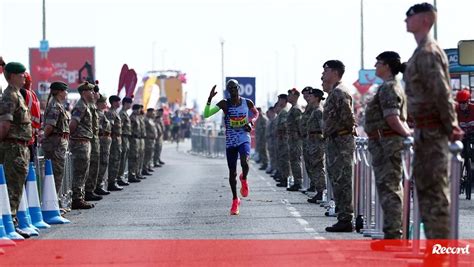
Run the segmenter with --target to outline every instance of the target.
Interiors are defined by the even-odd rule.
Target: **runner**
[[[247,176],[249,169],[248,163],[250,152],[250,133],[255,122],[259,114],[252,101],[248,99],[244,98],[239,95],[239,90],[240,86],[236,80],[232,79],[226,83],[226,89],[230,96],[230,98],[222,100],[215,106],[211,107],[211,100],[217,94],[216,90],[216,85],[214,85],[210,93],[204,112],[204,117],[207,118],[213,115],[222,109],[225,115],[226,141],[226,154],[229,171],[229,182],[231,187],[233,198],[230,215],[239,215],[239,210],[240,200],[237,195],[237,183],[236,179],[237,173],[237,161],[239,153],[242,172],[239,177],[242,185],[240,192],[243,197],[247,197],[249,192],[247,180]]]

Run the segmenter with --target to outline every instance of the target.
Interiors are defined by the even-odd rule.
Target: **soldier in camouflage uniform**
[[[144,169],[145,144],[146,134],[145,114],[143,109],[143,105],[141,105],[140,115],[139,116],[140,130],[139,130],[141,138],[140,139],[138,153],[139,151],[138,164],[138,168],[137,172],[141,174],[137,176],[140,178],[138,179],[147,179],[143,176],[146,175],[148,176],[152,174],[151,173]]]
[[[269,167],[266,172],[266,173],[271,174],[276,165],[276,160],[274,154],[274,143],[273,126],[275,117],[275,113],[274,108],[273,106],[268,109],[266,113],[267,117],[267,123],[265,131],[265,135],[266,145],[269,157],[270,162]]]
[[[310,160],[306,161],[308,165],[307,170],[308,170],[308,174],[314,182],[314,186],[317,193],[314,197],[307,201],[311,203],[319,203],[322,199],[324,189],[326,189],[326,182],[324,162],[325,158],[325,145],[323,135],[323,112],[320,103],[324,99],[324,92],[319,89],[313,88],[308,91],[308,107],[312,110],[307,123],[306,141],[307,145],[307,156]]]
[[[130,139],[132,138],[131,125],[130,118],[127,112],[131,107],[133,100],[129,97],[124,97],[122,100],[122,107],[119,114],[121,120],[122,128],[121,127],[122,135],[122,139],[121,137],[122,145],[120,160],[120,163],[117,177],[125,182],[125,168],[127,164],[128,160],[130,143]],[[130,184],[130,182],[140,182],[135,176],[130,176],[130,172],[127,180]]]
[[[94,207],[94,205],[85,201],[84,200],[84,191],[85,183],[89,173],[89,169],[91,152],[91,140],[93,137],[92,120],[93,120],[91,111],[89,107],[89,103],[93,103],[94,99],[94,85],[85,81],[77,89],[81,96],[81,99],[76,104],[71,112],[70,133],[71,133],[70,138],[69,149],[72,153],[73,175],[73,183],[72,188],[73,194],[72,209],[89,209]]]
[[[10,208],[16,225],[16,216],[25,183],[28,170],[28,162],[30,158],[28,146],[28,142],[32,139],[32,130],[30,114],[23,98],[19,92],[25,82],[25,73],[26,69],[21,63],[11,62],[4,67],[4,75],[8,85],[3,94],[0,101],[0,164],[3,164],[4,171],[7,185]],[[25,237],[29,237],[29,235],[17,228],[17,232]]]
[[[302,115],[302,110],[297,102],[300,95],[299,91],[294,88],[288,91],[288,101],[292,106],[288,113],[287,125],[288,133],[288,137],[289,155],[291,171],[294,179],[294,184],[290,187],[286,189],[289,191],[299,191],[302,187],[303,180],[302,169],[302,163],[301,159],[302,155],[302,143],[299,128]]]
[[[112,125],[112,129],[111,134],[112,142],[110,148],[110,156],[108,166],[108,185],[115,185],[114,187],[122,186],[127,186],[130,184],[123,180],[119,175],[120,160],[122,149],[122,123],[121,118],[117,110],[120,106],[120,97],[113,95],[109,97],[109,103],[111,104],[111,108],[109,110],[106,114],[106,116]],[[118,186],[114,184],[117,183]]]
[[[266,143],[266,135],[265,137],[266,125],[268,120],[266,116],[262,113],[261,108],[257,108],[257,111],[258,109],[260,115],[256,122],[255,132],[256,142],[256,149],[258,153],[261,165],[260,170],[264,170],[267,168],[268,164],[268,153]]]
[[[144,159],[143,170],[147,170],[149,172],[153,172],[152,166],[154,157],[155,145],[155,140],[158,136],[157,132],[157,128],[154,121],[155,117],[155,115],[154,108],[148,108],[147,111],[145,121],[146,130],[145,149],[145,154]]]
[[[279,183],[276,185],[279,187],[287,187],[287,182],[290,175],[290,161],[289,157],[288,136],[287,122],[288,114],[287,100],[288,96],[285,94],[280,94],[278,97],[278,105],[280,110],[277,117],[276,122],[277,140],[277,156],[279,175]]]
[[[348,92],[348,88],[340,82],[345,70],[344,64],[338,60],[329,60],[323,64],[324,70],[322,74],[323,87],[328,93],[328,97],[324,105],[323,118],[323,133],[326,139],[326,153],[328,177],[333,187],[335,200],[338,210],[337,218],[338,222],[332,226],[325,228],[329,232],[349,232],[353,231],[352,222],[353,215],[352,196],[352,180],[355,143],[353,133],[354,131],[355,121],[352,104],[352,98]]]
[[[303,159],[305,164],[305,168],[307,172],[310,179],[310,187],[306,190],[310,192],[315,192],[314,179],[309,173],[308,169],[309,165],[309,161],[310,159],[308,155],[307,138],[307,123],[313,109],[312,105],[307,104],[302,114],[299,126],[299,131],[301,136],[302,142],[302,147]],[[303,97],[308,104],[308,91],[313,88],[309,86],[303,89],[301,93],[302,93]]]
[[[59,195],[61,188],[64,175],[64,169],[69,139],[69,131],[70,115],[64,108],[63,104],[67,97],[68,85],[62,82],[53,82],[50,86],[50,96],[48,97],[47,106],[44,115],[44,137],[42,143],[43,150],[45,159],[50,159],[52,163],[56,190],[56,193]]]
[[[106,116],[104,112],[107,108],[106,99],[107,98],[100,94],[96,104],[99,121],[99,139],[100,149],[99,168],[97,181],[96,188],[94,191],[98,191],[97,188],[102,188],[104,184],[105,180],[105,172],[107,171],[109,159],[110,150],[111,142],[112,142],[111,135],[112,127],[111,123]],[[86,195],[87,197],[87,190]]]
[[[364,129],[367,134],[369,139],[368,148],[372,156],[372,165],[374,172],[376,185],[380,202],[384,215],[383,230],[385,239],[400,239],[402,232],[402,191],[400,185],[402,178],[402,166],[403,138],[410,135],[410,131],[406,122],[407,115],[406,106],[406,97],[402,87],[395,77],[402,69],[402,65],[400,61],[400,57],[396,52],[386,51],[377,56],[376,69],[376,75],[381,78],[384,82],[378,89],[372,100],[367,103],[365,114],[365,122]]]
[[[92,116],[92,127],[93,137],[91,140],[91,144],[90,163],[88,176],[86,180],[85,189],[85,201],[97,201],[102,199],[102,197],[94,193],[95,188],[96,189],[99,172],[100,162],[100,149],[99,126],[99,120],[98,109],[96,103],[100,96],[98,84],[94,86],[94,98],[93,102],[89,103],[89,108],[91,112]]]
[[[139,118],[141,105],[135,103],[132,107],[132,113],[130,117],[129,116],[131,129],[134,129],[129,139],[128,163],[128,180],[130,183],[132,179],[139,182],[138,175],[139,177],[138,168],[139,146],[140,146],[141,132],[138,130],[141,129]]]
[[[157,137],[155,141],[155,150],[153,159],[154,165],[154,167],[160,167],[165,164],[161,159],[161,155],[163,143],[164,131],[164,125],[162,120],[163,110],[161,107],[159,110],[158,108],[157,114],[155,118],[155,123],[157,130]]]
[[[418,195],[421,220],[424,224],[427,239],[448,239],[450,236],[449,217],[450,219],[449,206],[448,160],[449,155],[448,142],[462,139],[463,131],[459,128],[451,94],[449,68],[447,56],[434,40],[428,34],[436,19],[437,13],[435,8],[427,3],[413,5],[406,14],[407,31],[413,33],[418,45],[412,56],[408,62],[404,74],[404,79],[406,87],[408,114],[414,121],[415,125],[414,136],[414,151],[413,174]]]
[[[274,106],[274,110],[275,114],[274,120],[272,122],[272,136],[274,137],[272,149],[275,161],[274,167],[275,171],[272,175],[273,178],[278,182],[280,181],[281,171],[279,166],[278,149],[278,126],[277,128],[278,120],[278,115],[281,111],[282,109],[277,102]]]

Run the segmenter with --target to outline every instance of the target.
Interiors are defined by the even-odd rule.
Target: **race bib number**
[[[231,117],[230,120],[230,126],[233,128],[238,128],[242,127],[248,123],[247,115],[242,117]]]

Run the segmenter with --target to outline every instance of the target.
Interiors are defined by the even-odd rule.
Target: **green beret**
[[[4,68],[5,71],[9,73],[16,74],[24,73],[26,70],[25,66],[23,64],[16,62],[9,62]]]
[[[93,90],[95,85],[90,83],[86,81],[86,82],[81,83],[77,89],[79,93],[84,92],[82,91]]]
[[[56,82],[51,83],[50,88],[52,90],[59,90],[64,91],[68,90],[68,85],[65,83],[60,81],[56,81]]]
[[[106,103],[107,99],[104,95],[100,94],[99,95],[99,99],[98,97],[97,103]]]

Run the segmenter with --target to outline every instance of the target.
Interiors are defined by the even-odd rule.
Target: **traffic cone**
[[[36,179],[35,167],[33,162],[30,162],[26,188],[28,205],[28,209],[31,216],[32,224],[36,227],[41,229],[50,228],[50,225],[44,222],[43,217],[41,211],[38,193],[38,189]]]
[[[2,209],[0,209],[0,247],[5,246],[15,246],[16,244],[15,242],[8,238],[6,233],[5,228],[3,224]],[[1,252],[0,254],[1,256]]]
[[[52,165],[51,160],[47,159],[45,163],[45,176],[43,186],[43,190],[41,207],[44,220],[50,224],[63,224],[70,223],[70,221],[60,216],[58,200],[55,186],[54,177],[52,170]]]
[[[24,238],[16,232],[12,218],[8,193],[4,171],[3,167],[0,163],[0,208],[2,211],[2,219],[6,234],[9,239],[16,240],[24,240]]]
[[[31,236],[37,236],[40,234],[39,233],[31,223],[31,219],[28,210],[27,202],[26,191],[25,187],[23,185],[23,192],[21,200],[18,211],[17,212],[18,226],[19,228],[27,233]]]

